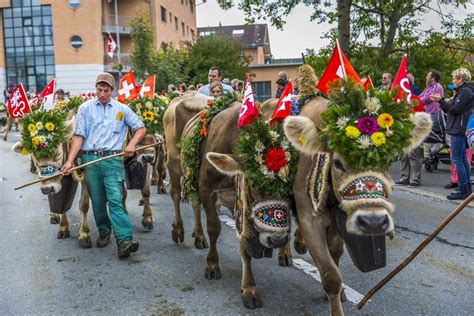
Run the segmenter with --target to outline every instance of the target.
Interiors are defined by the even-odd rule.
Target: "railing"
[[[118,57],[116,53],[115,51],[113,58],[106,54],[104,56],[104,70],[109,72],[111,71],[115,71],[118,69],[115,69],[118,64]],[[130,68],[130,54],[122,54],[121,57],[121,64],[123,68],[122,71],[128,71]]]
[[[113,14],[106,14],[103,16],[102,27],[102,31],[105,33],[115,33],[116,31],[116,24],[115,17],[117,17]],[[130,16],[118,15],[118,17],[119,33],[124,34],[130,34],[131,30],[131,26],[130,25],[131,21],[134,17],[135,16]]]

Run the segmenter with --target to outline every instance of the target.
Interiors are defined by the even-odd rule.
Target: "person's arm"
[[[472,96],[470,91],[468,90],[470,89],[463,89],[459,91],[458,91],[457,95],[453,100],[453,101],[449,110],[450,112],[455,114],[459,114],[465,111],[466,107],[468,107]]]
[[[127,145],[124,150],[124,157],[130,157],[135,155],[135,147],[143,138],[146,134],[146,129],[143,122],[140,119],[137,114],[134,113],[129,107],[125,106],[124,109],[124,122],[133,132],[133,137]]]
[[[74,135],[72,138],[71,146],[69,152],[66,163],[62,166],[61,171],[65,173],[66,175],[69,174],[69,168],[70,170],[73,166],[74,159],[75,159],[81,148],[84,139],[83,137],[78,135]]]
[[[141,127],[136,130],[132,138],[127,145],[124,150],[125,154],[123,155],[126,157],[131,157],[135,155],[135,148],[138,143],[142,140],[146,133],[146,129],[145,127]]]

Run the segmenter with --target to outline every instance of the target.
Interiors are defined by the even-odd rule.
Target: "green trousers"
[[[110,234],[112,228],[118,245],[124,241],[132,239],[132,227],[130,219],[124,205],[123,196],[124,198],[124,187],[125,173],[122,159],[119,157],[115,157],[85,167],[85,180],[92,204],[95,221],[100,234]],[[82,155],[82,162],[85,163],[102,157],[101,156],[93,155]],[[108,213],[107,210],[107,203],[108,205]]]

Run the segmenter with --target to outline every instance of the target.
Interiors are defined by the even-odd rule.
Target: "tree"
[[[131,37],[132,45],[130,58],[134,73],[136,78],[143,80],[150,72],[149,66],[150,67],[154,50],[154,38],[148,14],[144,13],[133,18],[130,24],[131,26]]]
[[[248,58],[243,55],[240,44],[229,38],[219,35],[211,35],[209,36],[199,37],[196,42],[189,46],[186,61],[186,67],[190,82],[195,84],[200,83],[208,83],[207,77],[209,68],[213,66],[219,67],[225,77],[232,78],[239,78],[243,79],[249,70],[248,66],[249,62]]]
[[[156,90],[159,92],[163,90],[167,92],[167,84],[176,84],[179,82],[185,82],[189,79],[185,68],[187,56],[188,55],[187,50],[183,48],[177,52],[172,45],[162,49],[155,52],[153,56],[149,72],[155,74],[157,79],[156,86]]]

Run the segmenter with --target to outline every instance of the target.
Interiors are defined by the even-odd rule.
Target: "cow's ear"
[[[411,118],[415,126],[412,132],[411,137],[411,145],[404,149],[404,152],[407,153],[411,152],[413,149],[418,147],[425,139],[429,134],[432,128],[432,122],[430,114],[423,112],[418,112]]]
[[[237,160],[235,156],[224,154],[217,153],[213,152],[206,153],[207,160],[220,172],[226,175],[230,176],[234,176],[243,173],[243,168]]]
[[[16,153],[22,153],[23,148],[24,148],[22,143],[20,142],[18,142],[13,145],[12,150]]]
[[[294,147],[300,151],[305,153],[311,155],[318,153],[327,151],[323,142],[319,139],[318,135],[318,131],[315,125],[312,120],[306,117],[300,116],[290,116],[285,119],[284,126],[284,130],[287,137]]]

